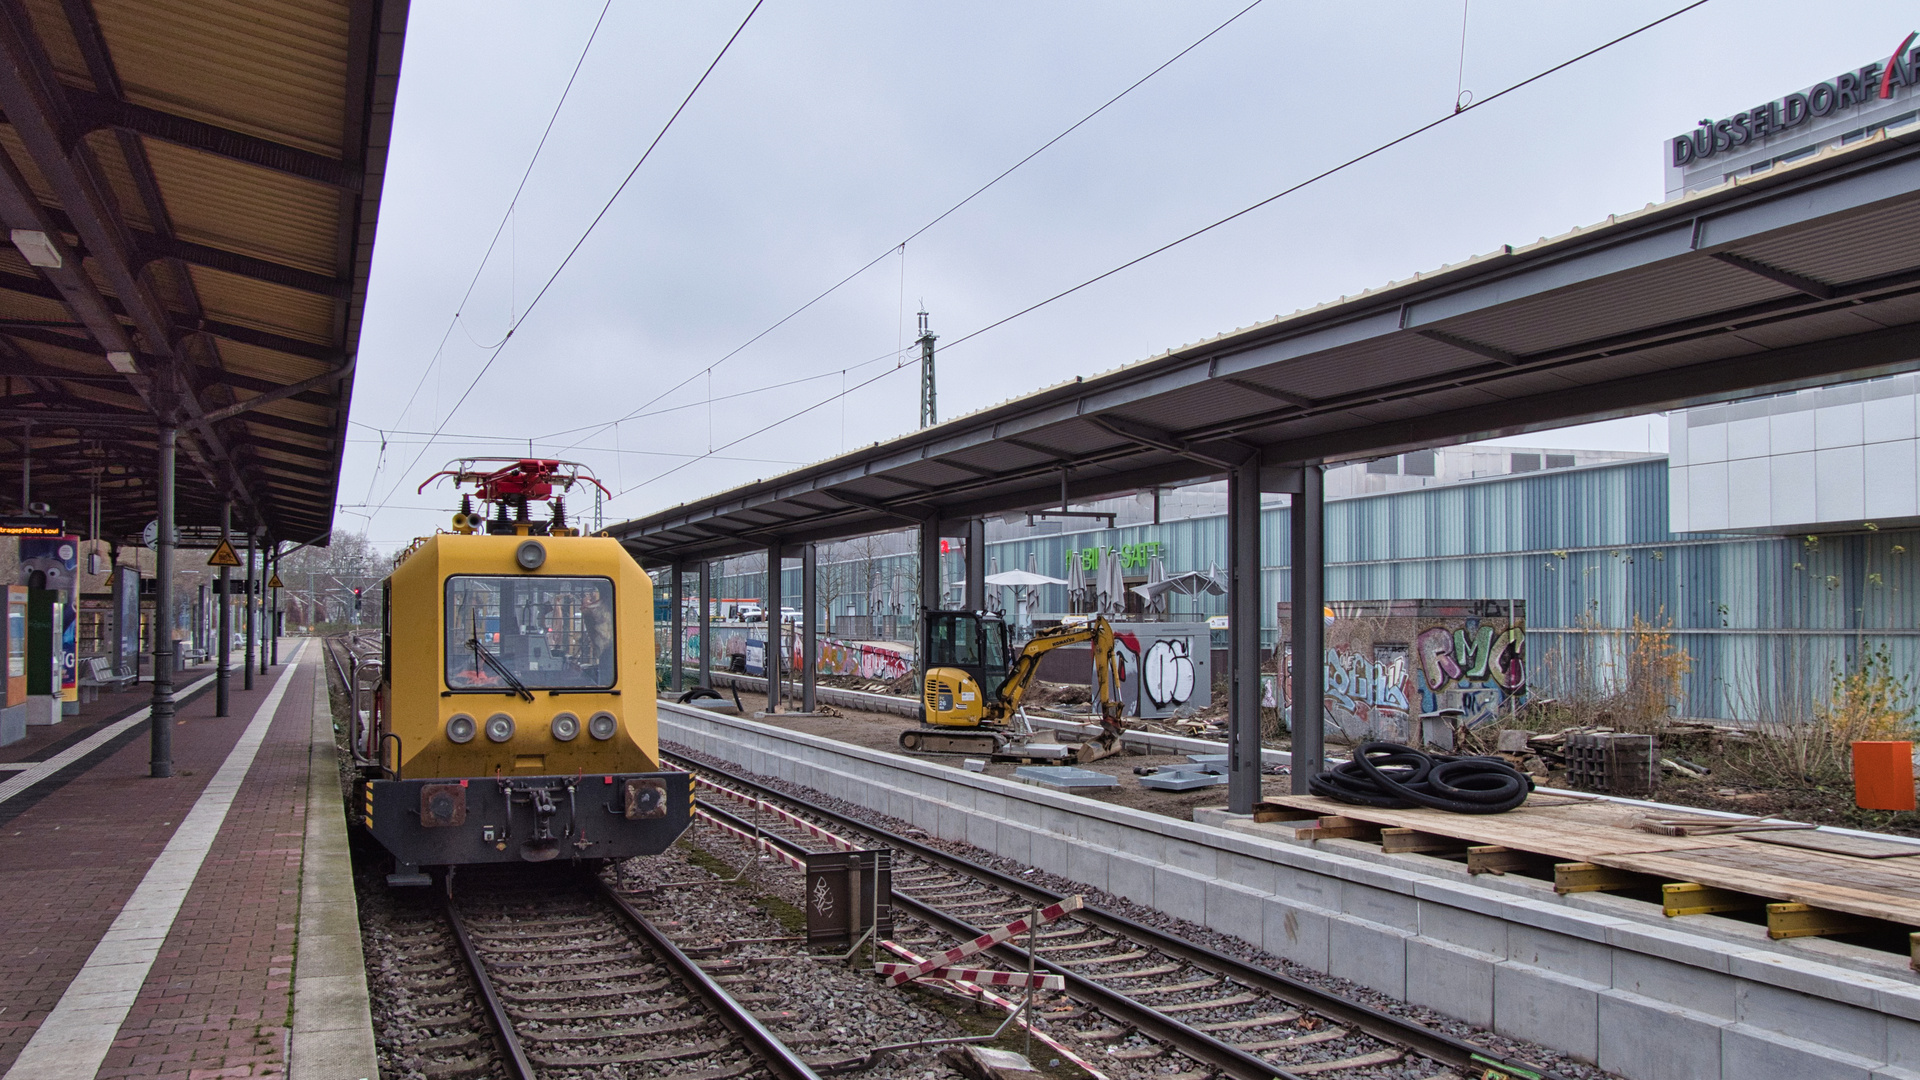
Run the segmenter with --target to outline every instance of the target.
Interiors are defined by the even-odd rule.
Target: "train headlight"
[[[539,569],[544,563],[547,555],[543,545],[534,540],[525,540],[516,548],[515,557],[517,564],[524,570],[531,571]]]
[[[554,716],[550,725],[550,731],[553,738],[558,741],[565,742],[571,741],[577,737],[581,729],[580,721],[573,713],[563,712]]]
[[[594,713],[588,723],[589,733],[596,739],[604,741],[613,738],[618,726],[618,720],[612,713],[605,711]]]
[[[486,720],[485,731],[487,736],[492,742],[501,743],[509,741],[515,733],[515,723],[513,718],[505,713],[495,713]]]
[[[445,730],[447,738],[453,743],[462,744],[470,742],[477,734],[477,726],[473,717],[461,712],[448,719]]]

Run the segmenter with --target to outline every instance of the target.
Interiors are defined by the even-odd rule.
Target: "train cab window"
[[[495,693],[523,689],[607,689],[617,681],[613,583],[606,577],[590,577],[461,575],[447,579],[445,603],[445,672],[448,689]]]

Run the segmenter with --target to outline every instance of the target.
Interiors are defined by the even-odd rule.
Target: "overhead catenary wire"
[[[722,365],[898,252],[902,261],[901,294],[904,298],[904,262],[906,245],[930,230],[1168,68],[1260,5],[1264,0],[1253,0],[1248,4],[1008,167],[893,245],[713,362],[642,404],[634,412],[615,420],[589,426],[599,430],[636,418],[637,412],[648,408]],[[576,428],[542,437],[548,438],[584,429]]]
[[[438,421],[435,437],[459,410],[511,341],[516,331],[530,316],[616,202],[741,35],[766,0],[756,1],[619,184],[527,305],[512,322],[506,333],[454,404]],[[397,493],[407,474],[412,472],[434,439],[429,439],[382,501],[382,505]]]
[[[1684,6],[1508,86],[1498,92],[1421,125],[1230,214],[1035,303],[960,336],[937,349],[942,352],[1038,310],[1262,208],[1451,121],[1705,5],[1710,0],[1694,0]],[[724,449],[772,430],[835,399],[829,398],[748,433],[717,449]],[[615,498],[651,484],[680,471],[701,459],[695,458],[618,492]],[[901,369],[897,366],[844,392],[850,394]]]
[[[1419,126],[1210,223],[1017,311],[951,340],[936,350],[943,352],[1069,296],[1319,182],[1414,138],[1639,35],[1706,4],[1711,0],[1695,0],[1681,8],[1515,83],[1485,98],[1460,107],[1434,120]]]
[[[402,408],[393,418],[396,424],[405,418],[428,378],[436,368],[454,328],[460,324],[460,318],[492,255],[504,230],[512,219],[524,190],[610,9],[612,0],[606,0],[583,46],[512,196],[436,349]],[[376,463],[365,498],[370,500],[380,472],[380,463]]]

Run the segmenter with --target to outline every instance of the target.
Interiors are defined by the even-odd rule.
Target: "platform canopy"
[[[1511,247],[1018,398],[885,443],[614,526],[610,531],[650,566],[759,550],[773,543],[836,539],[933,519],[948,521],[1079,502],[1138,489],[1218,477],[1257,454],[1281,491],[1290,466],[1350,460],[1920,368],[1920,125],[1883,135],[1517,249]]]
[[[10,449],[0,470],[0,508],[13,511],[30,456],[31,495],[84,535],[97,491],[102,538],[132,540],[155,515],[156,416],[178,420],[181,452],[177,514],[187,541],[219,521],[222,502],[232,500],[237,525],[264,527],[276,540],[307,541],[330,532],[407,16],[405,0],[0,0],[0,219],[13,243],[0,245],[0,433]]]

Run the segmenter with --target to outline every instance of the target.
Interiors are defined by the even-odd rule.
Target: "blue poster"
[[[32,584],[36,574],[44,576],[44,588],[58,592],[63,610],[61,634],[62,700],[78,701],[77,674],[77,648],[78,584],[77,561],[79,537],[70,535],[62,537],[23,537],[19,539],[20,583]]]

